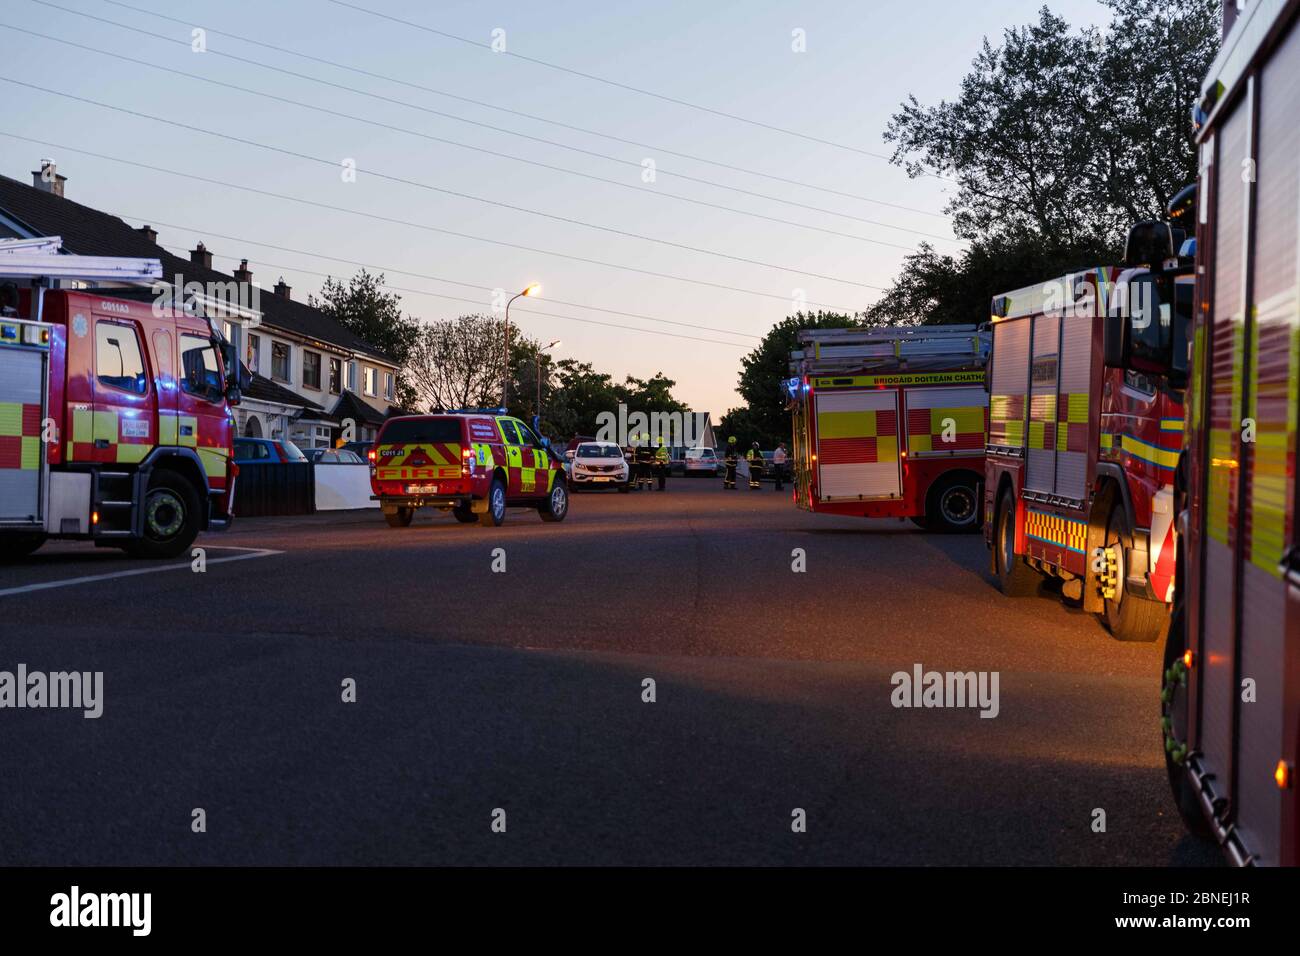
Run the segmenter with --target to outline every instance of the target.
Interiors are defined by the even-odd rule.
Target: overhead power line
[[[378,179],[576,226],[681,250],[824,280],[862,287],[867,287],[855,280],[800,269],[634,232],[475,195],[356,165],[355,170]],[[0,74],[0,81],[27,88],[33,91],[68,99],[225,140],[304,160],[336,169],[341,168],[338,160],[309,154],[172,120],[33,84]],[[909,247],[880,243],[909,251]]]
[[[723,290],[738,292],[758,297],[789,301],[791,296],[770,293],[626,265],[445,229],[438,227],[274,192],[131,160],[48,140],[0,130],[0,135],[23,141],[204,183],[307,206],[488,244],[630,272]],[[806,300],[805,304],[850,313],[860,310],[846,310],[821,302]],[[887,292],[883,287],[862,285],[866,288]]]
[[[646,150],[810,190],[939,219],[950,219],[945,214],[882,200],[674,150],[534,114],[343,63],[220,29],[204,27],[208,34],[227,38],[345,71],[461,102]],[[841,212],[764,194],[686,174],[659,166],[658,173],[681,179],[827,214],[891,228],[901,228]],[[467,124],[480,126],[613,162],[638,166],[637,162],[492,126],[449,114],[438,114]],[[31,0],[35,3],[155,38],[188,46],[186,42],[41,0]],[[116,0],[101,0],[108,4],[190,28],[196,26],[193,22]],[[278,69],[260,61],[242,60],[269,70]],[[295,73],[289,74],[321,83],[328,81]],[[349,87],[339,87],[361,95],[371,94]],[[209,48],[209,53],[234,57]]]
[[[883,154],[804,133],[724,111],[628,84],[545,60],[506,50],[499,53],[492,48],[491,44],[465,37],[342,0],[325,0],[336,5],[492,52],[496,55],[503,55],[606,85],[751,126],[889,162],[891,158]]]

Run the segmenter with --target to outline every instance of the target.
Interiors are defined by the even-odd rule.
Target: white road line
[[[145,567],[74,578],[43,582],[0,590],[0,597],[4,597],[113,579],[174,570],[191,569],[191,562],[185,562],[180,564]],[[234,556],[207,559],[206,565],[225,563],[278,555],[285,553],[280,550],[227,547],[211,547],[209,550],[237,550],[245,552]]]

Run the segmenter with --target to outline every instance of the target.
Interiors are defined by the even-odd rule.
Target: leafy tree
[[[423,408],[497,407],[501,400],[501,356],[504,328],[503,320],[483,315],[463,315],[454,320],[437,321],[419,326],[417,337],[407,356],[406,373],[416,397],[415,404]],[[532,378],[521,379],[520,373],[525,370],[531,376],[537,343],[511,328],[511,364],[510,411],[522,417],[530,413],[533,402]]]
[[[797,348],[797,332],[810,328],[844,328],[861,324],[861,317],[820,311],[814,313],[799,312],[785,319],[770,330],[757,348],[742,358],[738,389],[747,406],[747,416],[737,418],[735,409],[728,412],[719,422],[732,421],[752,435],[747,442],[757,440],[766,448],[773,447],[777,441],[789,441],[792,428],[790,415],[786,408],[786,398],[783,383],[789,376],[789,354]]]
[[[398,405],[407,408],[414,407],[418,397],[405,368],[411,352],[420,336],[420,325],[415,319],[402,315],[399,296],[383,291],[385,276],[372,274],[362,269],[346,283],[328,277],[322,287],[320,298],[309,296],[308,304],[324,312],[366,342],[391,356],[399,367],[396,397]]]

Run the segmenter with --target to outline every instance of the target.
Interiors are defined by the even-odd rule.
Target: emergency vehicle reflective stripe
[[[973,450],[982,449],[985,439],[985,409],[979,405],[958,407],[910,408],[907,417],[909,454],[923,454],[929,452],[969,449]]]
[[[1236,494],[1239,463],[1237,456],[1238,430],[1241,426],[1243,373],[1242,364],[1245,328],[1241,320],[1231,322],[1230,329],[1216,328],[1218,334],[1230,331],[1232,338],[1227,348],[1231,350],[1229,376],[1224,376],[1222,366],[1223,348],[1215,348],[1208,370],[1214,395],[1221,398],[1226,392],[1229,399],[1226,420],[1221,407],[1211,409],[1208,446],[1210,465],[1206,493],[1206,517],[1207,531],[1211,538],[1226,546],[1231,546],[1232,540],[1229,516],[1231,503]]]
[[[377,480],[393,480],[461,477],[462,471],[462,445],[452,443],[412,443],[408,444],[380,444],[376,450],[376,469],[375,476]]]
[[[1056,440],[1056,448],[1058,452],[1088,452],[1090,394],[1086,393],[1061,394],[1058,406],[1058,416]]]
[[[1296,290],[1290,289],[1258,305],[1256,317],[1256,342],[1251,355],[1248,417],[1255,422],[1255,441],[1252,447],[1247,502],[1247,560],[1276,579],[1282,577],[1280,565],[1290,537],[1287,516],[1288,489],[1293,480],[1288,474],[1288,453],[1297,429],[1297,377],[1300,372],[1300,331],[1294,324],[1297,307]],[[1261,372],[1260,356],[1268,356],[1268,367]]]
[[[1057,396],[1053,394],[1041,394],[1030,396],[1030,419],[1028,427],[1028,448],[1036,450],[1048,450],[1054,448],[1056,441],[1056,418]]]
[[[1002,395],[990,396],[990,422],[989,437],[990,443],[1019,447],[1023,446],[1025,438],[1024,425],[1025,395]]]
[[[1179,449],[1163,447],[1126,434],[1114,433],[1101,433],[1099,443],[1103,451],[1120,451],[1133,457],[1162,469],[1172,470],[1176,468],[1180,451]]]
[[[0,404],[0,469],[35,470],[40,467],[41,417],[41,405],[32,403],[5,402]]]
[[[72,438],[66,444],[68,462],[105,461],[129,464],[142,462],[156,446],[152,434],[152,422],[146,413],[134,413],[128,410],[73,408],[71,412],[72,426]],[[185,420],[190,423],[188,440],[179,442],[182,446],[197,447],[197,420],[191,416]]]
[[[847,463],[876,463],[898,460],[897,412],[891,409],[883,410],[819,411],[817,421],[820,462],[823,466]]]
[[[1081,554],[1085,553],[1087,538],[1087,525],[1085,521],[1072,519],[1027,508],[1025,520],[1025,533],[1027,537],[1065,548],[1070,551]]]

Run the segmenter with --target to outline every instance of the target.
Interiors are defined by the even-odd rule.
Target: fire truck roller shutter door
[[[1024,421],[1029,371],[1029,340],[1032,323],[1030,318],[998,322],[994,327],[994,345],[991,382],[989,443],[994,445],[1022,448],[1025,440]]]
[[[909,454],[919,457],[937,457],[958,454],[981,454],[986,440],[985,424],[989,397],[982,388],[936,388],[932,389],[911,389],[904,391],[907,414],[907,444]],[[944,440],[951,421],[950,441]]]
[[[817,433],[817,462],[820,476],[819,489],[821,500],[896,497],[901,494],[897,392],[894,388],[842,393],[822,392],[816,395]]]
[[[1030,379],[1029,418],[1027,430],[1027,440],[1025,489],[1036,492],[1053,493],[1055,485],[1055,470],[1058,378],[1061,319],[1055,315],[1039,315],[1034,318],[1033,351]]]
[[[1092,406],[1094,325],[1098,321],[1091,315],[1068,315],[1062,319],[1058,390],[1056,406],[1057,413],[1055,450],[1056,454],[1054,491],[1057,495],[1083,501],[1090,483],[1089,463],[1094,459],[1089,445],[1090,425],[1089,411]]]
[[[41,518],[41,416],[45,357],[37,352],[14,348],[0,348],[0,521],[35,522]]]

